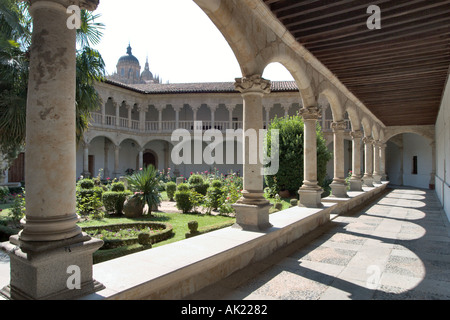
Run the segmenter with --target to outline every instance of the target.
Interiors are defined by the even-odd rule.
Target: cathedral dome
[[[132,49],[130,45],[129,45],[127,49],[127,54],[119,58],[118,63],[118,64],[125,63],[130,63],[134,64],[139,65],[139,60],[133,55],[132,54]]]
[[[148,58],[147,58],[144,70],[141,75],[141,79],[145,81],[150,81],[154,79],[153,76],[153,75],[149,68]]]

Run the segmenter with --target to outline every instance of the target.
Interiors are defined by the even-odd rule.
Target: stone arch
[[[324,81],[319,84],[317,89],[317,93],[319,96],[322,95],[326,98],[331,108],[332,113],[333,117],[333,121],[340,121],[344,120],[344,114],[345,112],[342,106],[341,100],[339,95],[337,92],[336,88],[333,87],[329,81]]]
[[[361,121],[362,129],[363,127],[364,136],[368,137],[372,137],[372,126],[371,122],[367,116],[363,116]]]
[[[360,130],[362,126],[358,111],[356,105],[355,105],[348,100],[345,104],[344,107],[344,109],[347,113],[349,117],[351,124],[352,127],[352,131]]]
[[[435,132],[434,125],[429,125],[431,126],[393,126],[385,128],[384,141],[388,141],[389,140],[395,136],[405,133],[415,133],[426,138],[432,143],[435,139]]]

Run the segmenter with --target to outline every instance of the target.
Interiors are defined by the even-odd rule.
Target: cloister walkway
[[[450,225],[435,195],[434,191],[401,187],[387,190],[373,202],[346,214],[334,217],[330,223],[318,228],[267,259],[250,266],[225,279],[186,298],[188,300],[260,300],[277,299],[281,300],[334,299],[389,299],[394,300],[417,299],[450,299]],[[9,258],[1,252],[0,257],[0,288],[9,283]]]
[[[450,225],[433,191],[401,187],[389,190],[383,196],[363,209],[359,209],[337,217],[327,225],[315,230],[312,234],[298,241],[276,255],[227,278],[215,285],[185,299],[218,300],[222,299],[235,300],[263,300],[276,299],[280,300],[351,299],[401,300],[410,299],[450,299]]]

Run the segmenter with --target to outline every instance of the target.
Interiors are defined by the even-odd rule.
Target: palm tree
[[[27,9],[29,5],[25,2],[19,3],[14,0],[0,0],[0,152],[3,156],[12,157],[23,147],[25,140],[26,99],[27,95],[29,55],[28,51],[31,44],[31,31],[32,21]],[[95,81],[101,81],[105,74],[105,65],[100,53],[90,47],[98,44],[103,34],[104,25],[94,21],[100,17],[86,10],[81,10],[81,28],[77,30],[77,42],[78,46],[76,64],[77,71],[76,82],[76,104],[77,124],[76,129],[77,143],[82,139],[83,133],[87,130],[90,118],[90,113],[100,107],[101,100],[94,87]]]

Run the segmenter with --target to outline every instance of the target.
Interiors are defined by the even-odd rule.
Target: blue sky
[[[160,76],[164,82],[168,81],[171,83],[232,81],[241,75],[238,63],[226,41],[222,35],[201,9],[191,0],[129,0],[125,2],[121,0],[102,0],[96,12],[101,14],[99,21],[106,25],[102,42],[97,47],[105,60],[107,72],[111,73],[115,71],[115,66],[119,57],[125,54],[129,41],[133,49],[133,53],[139,60],[143,69],[147,55],[152,73]],[[264,77],[271,80],[291,80],[289,73],[282,66],[270,65],[265,72]]]

